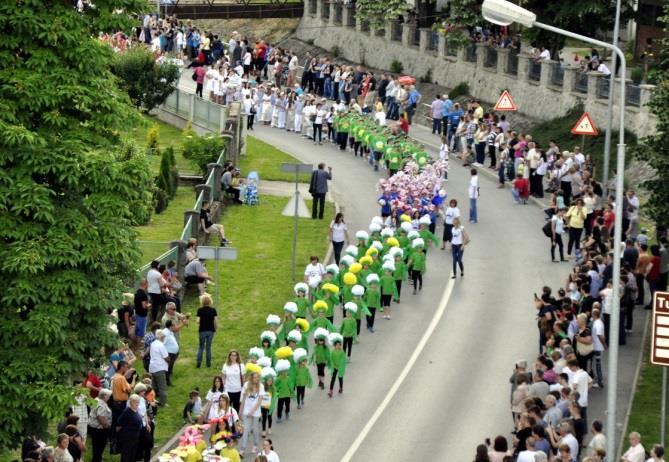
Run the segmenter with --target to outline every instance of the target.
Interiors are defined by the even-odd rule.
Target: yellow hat
[[[366,264],[370,265],[373,263],[373,259],[370,256],[366,255],[362,257],[361,257],[359,261],[360,264],[362,265]]]
[[[360,263],[356,262],[349,266],[349,272],[356,274],[362,270],[362,266]]]
[[[402,214],[401,216],[400,214],[400,221],[403,222],[411,222],[411,218],[410,216],[406,214]]]
[[[348,272],[343,276],[343,280],[345,284],[351,286],[356,284],[357,282],[357,278],[354,273]]]
[[[374,247],[370,247],[366,252],[366,256],[376,255],[380,252]]]
[[[292,348],[288,347],[289,346],[285,346],[280,348],[275,351],[275,356],[280,359],[285,359],[291,357],[292,357],[293,352]]]
[[[302,318],[298,318],[296,321],[296,324],[302,332],[305,332],[309,330],[310,325],[308,321],[306,319]]]
[[[256,373],[260,374],[262,370],[262,368],[257,364],[252,363],[248,363],[245,365],[245,369],[247,373]]]
[[[328,309],[328,305],[325,301],[321,300],[317,300],[313,305],[313,309],[316,311],[326,310]]]
[[[399,242],[395,237],[391,237],[386,240],[387,244],[392,247],[399,247]]]
[[[322,289],[333,293],[336,294],[340,293],[339,292],[339,287],[334,284],[330,283],[325,283],[324,285],[323,283]]]

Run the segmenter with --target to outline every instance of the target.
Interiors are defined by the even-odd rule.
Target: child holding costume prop
[[[339,394],[343,393],[343,381],[345,373],[346,363],[346,355],[342,348],[343,338],[341,334],[335,333],[331,333],[328,338],[331,345],[333,345],[333,349],[330,356],[330,369],[332,374],[328,396],[332,397],[335,380],[338,379],[339,383]]]
[[[273,358],[274,356],[275,349],[277,338],[276,334],[273,332],[268,330],[262,332],[260,336],[262,349],[265,357]]]
[[[355,315],[358,310],[357,305],[353,302],[347,302],[344,307],[345,311],[345,317],[342,322],[339,332],[343,337],[343,345],[345,352],[347,349],[347,355],[350,361],[352,350],[353,341],[357,338],[356,333],[356,324]]]
[[[424,251],[424,241],[420,238],[415,238],[412,243],[413,251],[410,257],[408,264],[411,268],[411,275],[413,283],[413,294],[417,294],[417,289],[422,291],[422,275],[426,268],[426,257]]]
[[[395,300],[399,305],[401,295],[402,283],[407,277],[407,266],[404,260],[403,256],[403,252],[401,248],[396,248],[389,250],[394,257],[394,263],[395,269],[393,272],[393,279],[394,277],[397,293],[397,297]]]
[[[334,307],[338,302],[339,287],[332,283],[325,283],[322,287],[322,299],[327,305],[325,316],[332,324],[334,321]]]
[[[355,343],[358,343],[358,338],[360,335],[362,314],[363,314],[367,317],[372,316],[367,306],[361,298],[364,293],[364,287],[359,285],[355,285],[350,289],[352,297],[351,302],[355,303],[358,308],[355,313],[354,317],[356,321],[356,336]],[[356,295],[359,293],[361,295]],[[376,276],[375,274],[372,275]]]
[[[306,387],[312,388],[313,384],[313,380],[307,363],[308,359],[308,355],[307,351],[301,348],[299,348],[294,351],[293,356],[294,363],[297,364],[295,384],[296,388],[297,408],[301,410],[304,404],[305,391]]]
[[[374,317],[377,309],[383,312],[383,308],[381,306],[381,293],[379,285],[379,279],[378,275],[374,274],[370,274],[367,279],[368,288],[365,293],[363,299],[367,307],[370,312],[370,317],[374,312]],[[368,319],[367,327],[372,333],[374,329],[370,329],[370,324]],[[384,319],[387,319],[387,317],[384,313]],[[372,324],[373,327],[373,321]]]
[[[353,297],[351,292],[351,288],[357,283],[358,279],[356,275],[350,270],[354,270],[358,272],[362,269],[362,265],[356,262],[349,267],[349,272],[345,273],[343,277],[344,287],[342,291],[342,302],[344,306],[348,302],[352,301]],[[342,311],[342,316],[345,317],[345,308]]]
[[[326,343],[330,332],[323,328],[319,327],[314,331],[315,346],[310,361],[311,364],[316,364],[319,383],[319,388],[324,389],[325,368],[330,365],[330,350]]]
[[[277,401],[274,383],[276,372],[271,367],[267,366],[262,368],[261,377],[264,387],[264,392],[261,405],[261,412],[262,436],[263,438],[271,434],[272,421],[272,417]]]
[[[279,359],[276,364],[275,370],[277,371],[278,375],[275,381],[275,388],[278,401],[277,419],[276,422],[279,423],[283,422],[283,412],[285,408],[285,420],[290,420],[290,405],[293,394],[293,385],[289,376],[291,365],[287,359]]]
[[[392,299],[397,300],[399,297],[393,273],[395,270],[395,266],[391,258],[382,265],[383,274],[380,279],[381,293],[381,304],[385,314],[386,319],[390,319],[390,304]],[[373,319],[372,321],[372,327],[373,325]]]
[[[286,302],[283,308],[284,310],[284,316],[283,321],[279,330],[279,336],[278,336],[280,340],[286,340],[288,333],[295,329],[296,325],[295,313],[297,312],[297,307],[296,303],[292,302]]]
[[[296,319],[302,318],[306,319],[307,312],[309,311],[311,304],[307,297],[309,292],[309,288],[307,284],[303,282],[299,282],[294,287],[295,299],[293,300],[297,307],[297,311],[295,314]]]
[[[311,324],[311,329],[314,330],[318,328],[323,328],[330,332],[334,332],[336,329],[330,320],[326,316],[326,312],[328,309],[328,304],[322,300],[318,300],[313,304],[314,319]]]
[[[301,333],[301,339],[297,343],[296,347],[305,349],[307,352],[309,351],[308,340],[307,336],[310,330],[310,324],[306,319],[302,318],[298,318],[296,321],[296,329]]]
[[[439,239],[431,232],[429,228],[432,223],[431,216],[427,214],[422,216],[419,220],[419,231],[420,238],[422,238],[425,244],[424,248],[424,252],[427,253],[427,245],[430,241],[437,247],[440,243]]]

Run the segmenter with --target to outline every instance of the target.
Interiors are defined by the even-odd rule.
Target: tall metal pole
[[[299,179],[299,165],[295,163],[295,194],[294,217],[293,242],[292,245],[292,279],[294,283],[296,279],[296,251],[297,245],[298,223],[298,215],[299,193],[298,183]]]
[[[622,210],[625,162],[624,120],[625,116],[625,85],[620,85],[619,139],[617,155],[615,196],[616,204],[614,228],[613,287],[610,328],[608,367],[609,383],[607,387],[607,407],[606,426],[607,446],[606,451],[610,460],[616,460],[616,417],[618,369],[620,314],[620,283],[622,231]],[[626,62],[623,52],[617,46],[535,21],[534,26],[608,49],[616,54],[621,61],[620,72],[624,77],[626,71]]]
[[[665,447],[666,421],[666,413],[667,375],[667,367],[663,365],[662,370],[662,385],[661,408],[660,433],[660,444]]]
[[[614,52],[612,55],[612,66],[609,85],[607,109],[607,121],[605,137],[603,172],[603,185],[606,196],[608,197],[608,186],[610,163],[611,142],[613,121],[613,102],[615,79],[617,74],[616,72],[617,56]],[[619,37],[621,6],[621,0],[616,0],[616,7],[615,18],[612,42],[613,46],[617,46]],[[625,75],[621,73],[621,85],[625,86]],[[620,104],[624,104],[624,101]]]

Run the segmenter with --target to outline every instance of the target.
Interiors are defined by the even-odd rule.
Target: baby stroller
[[[258,191],[259,177],[257,171],[253,171],[248,174],[247,179],[245,184],[246,188],[245,192],[244,199],[247,205],[256,205],[260,204]]]

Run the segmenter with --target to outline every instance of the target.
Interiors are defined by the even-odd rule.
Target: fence
[[[485,52],[484,66],[490,68],[497,68],[498,54],[496,49],[492,47],[486,47]]]
[[[308,10],[310,15],[315,17],[317,12],[317,0],[309,0],[308,6]]]
[[[574,87],[575,91],[582,93],[587,93],[588,89],[588,77],[586,73],[580,73],[580,72],[575,74]]]
[[[638,85],[628,84],[626,86],[626,104],[633,106],[640,107],[641,93],[641,89]]]
[[[401,42],[402,40],[402,24],[397,21],[393,21],[390,25],[391,29],[391,40]]]
[[[216,104],[192,94],[184,92],[177,88],[168,97],[163,106],[174,113],[203,127],[219,133],[224,126],[225,115],[223,106]]]
[[[554,63],[552,66],[551,84],[557,86],[562,87],[564,83],[564,68],[558,63]]]
[[[322,5],[322,19],[327,20],[329,19],[330,15],[330,3],[327,1],[325,1],[321,3]]]
[[[517,75],[518,71],[518,53],[514,51],[511,51],[508,56],[507,65],[505,69],[505,73],[513,75]]]
[[[338,2],[334,4],[334,23],[337,25],[342,25],[343,9],[342,3]]]
[[[603,77],[598,79],[597,92],[597,94],[599,98],[608,99],[609,95],[610,83],[610,78],[608,77]]]
[[[364,20],[362,21],[361,22],[361,31],[367,33],[370,31],[370,22],[365,20]]]
[[[475,45],[471,45],[465,48],[465,61],[470,62],[476,62],[477,58],[477,52],[476,47]]]
[[[541,64],[540,62],[530,61],[529,66],[529,79],[532,81],[540,81],[541,73]]]
[[[435,51],[438,49],[439,35],[437,31],[432,30],[429,34],[429,40],[427,46],[428,50]]]

